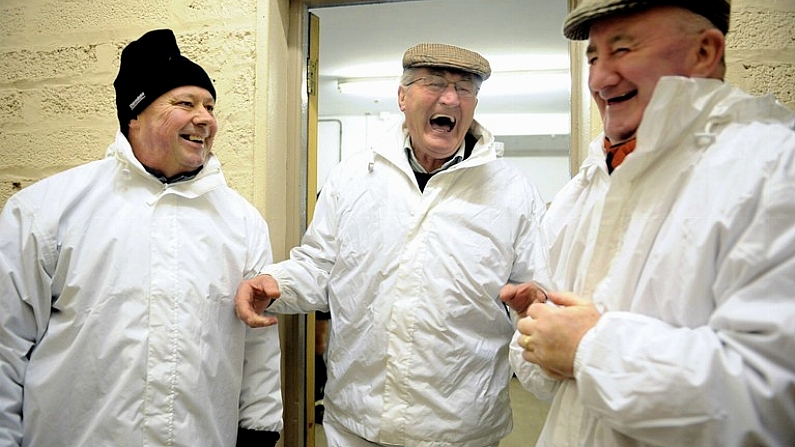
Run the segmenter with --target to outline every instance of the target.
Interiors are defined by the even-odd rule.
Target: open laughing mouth
[[[203,145],[204,145],[205,138],[201,136],[196,135],[182,134],[184,135],[180,135],[180,137],[191,142],[197,143]]]
[[[456,118],[447,115],[437,114],[431,117],[430,122],[431,128],[436,131],[451,132],[455,128],[456,124]]]
[[[637,90],[635,90],[623,95],[608,99],[605,101],[607,105],[612,105],[621,103],[629,100],[637,96]]]

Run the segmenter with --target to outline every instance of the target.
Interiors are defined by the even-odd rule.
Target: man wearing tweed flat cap
[[[122,50],[119,72],[114,83],[119,129],[104,158],[61,172],[30,186],[10,198],[0,216],[0,447],[136,447],[151,446],[274,447],[283,429],[279,337],[277,327],[252,330],[235,318],[231,301],[238,283],[272,261],[267,224],[256,209],[227,185],[212,146],[219,125],[214,115],[216,92],[211,79],[202,67],[182,55],[171,29],[150,30]]]
[[[545,206],[533,184],[501,157],[492,134],[474,119],[480,85],[492,74],[488,61],[474,51],[446,44],[422,43],[406,50],[402,61],[404,69],[396,95],[405,120],[384,135],[377,145],[340,163],[322,188],[313,219],[300,246],[292,250],[290,259],[262,270],[263,275],[242,283],[236,298],[238,315],[250,325],[268,324],[257,315],[267,306],[273,312],[331,311],[331,323],[327,352],[324,427],[329,447],[399,446],[472,447],[496,447],[512,428],[508,386],[511,375],[507,352],[514,324],[497,294],[506,283],[532,280],[535,232]]]
[[[725,36],[729,22],[729,1],[713,0],[696,2],[584,0],[567,17],[563,31],[570,39],[588,39],[589,88],[601,114],[604,132],[591,143],[589,155],[578,174],[554,199],[542,224],[550,275],[535,278],[547,288],[551,305],[531,302],[533,286],[503,288],[502,297],[527,317],[519,320],[510,359],[523,386],[552,405],[537,446],[661,446],[795,446],[795,147],[795,116],[772,97],[753,97],[723,82]]]

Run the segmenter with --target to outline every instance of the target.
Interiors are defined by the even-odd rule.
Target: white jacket
[[[134,157],[128,142],[119,132],[106,158],[48,177],[11,197],[0,217],[0,446],[61,447],[234,446],[238,426],[269,431],[281,431],[280,355],[277,329],[250,330],[234,316],[233,299],[238,283],[272,261],[267,225],[256,210],[226,185],[217,159],[213,155],[195,179],[165,186],[145,171]]]
[[[375,149],[358,154],[336,166],[323,187],[313,219],[300,246],[292,250],[290,259],[264,271],[278,279],[282,296],[268,309],[277,312],[305,312],[330,309],[331,331],[328,346],[328,382],[325,390],[326,420],[337,422],[358,435],[373,442],[413,446],[483,447],[499,441],[512,429],[508,384],[511,375],[507,350],[514,327],[498,295],[501,287],[509,280],[522,281],[532,278],[530,257],[538,221],[545,208],[536,188],[496,153],[492,135],[475,122],[474,135],[480,138],[469,158],[433,176],[421,193],[404,151],[405,132],[399,125]]]
[[[575,178],[556,196],[544,220],[552,289],[569,290],[594,301],[604,312],[597,326],[585,334],[577,350],[574,367],[575,380],[555,382],[521,358],[521,349],[512,342],[511,360],[524,386],[553,403],[538,446],[795,446],[795,138],[793,114],[769,97],[755,98],[719,81],[673,78],[661,79],[639,128],[636,149],[610,177],[606,169],[601,135],[591,144],[590,155]]]

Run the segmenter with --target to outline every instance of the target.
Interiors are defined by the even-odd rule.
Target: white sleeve
[[[283,405],[281,387],[281,351],[278,325],[264,328],[246,328],[245,349],[240,404],[239,426],[251,430],[277,432],[281,433],[283,426]],[[250,263],[243,277],[250,278],[273,261],[271,244],[267,224],[252,206],[250,216],[253,223],[248,238]]]
[[[730,233],[724,237],[711,286],[714,296],[685,296],[672,298],[702,303],[706,300],[714,303],[714,310],[706,323],[699,327],[676,326],[639,313],[607,312],[578,347],[575,360],[575,374],[583,405],[605,424],[632,438],[655,445],[664,440],[669,445],[754,445],[791,446],[795,440],[795,199],[795,163],[792,154],[771,170],[747,224],[729,226]],[[659,272],[661,278],[667,277],[666,272]]]
[[[337,234],[337,212],[336,208],[337,196],[334,172],[332,172],[320,195],[310,224],[302,240],[302,245],[292,248],[289,259],[267,267],[260,273],[272,275],[279,285],[281,296],[267,310],[278,313],[310,313],[316,311],[329,312],[328,300],[326,291],[331,270],[336,262],[339,250]]]
[[[239,426],[248,429],[262,431],[281,432],[283,428],[283,405],[281,389],[281,356],[279,332],[278,325],[262,328],[247,328],[246,341],[246,351],[243,369],[243,379],[240,400],[240,417]]]
[[[37,233],[33,213],[27,211],[22,201],[12,196],[0,214],[0,428],[0,445],[20,445],[23,435],[22,408],[25,374],[28,362],[28,354],[45,332],[50,314],[52,297],[50,272],[56,256],[48,250],[54,249],[55,243],[47,240],[46,233]]]

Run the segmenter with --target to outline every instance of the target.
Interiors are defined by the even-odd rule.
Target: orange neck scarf
[[[612,174],[613,170],[617,168],[624,160],[626,156],[630,154],[635,148],[636,144],[636,140],[635,138],[612,146],[610,142],[605,136],[604,141],[604,149],[605,149],[608,172]]]

